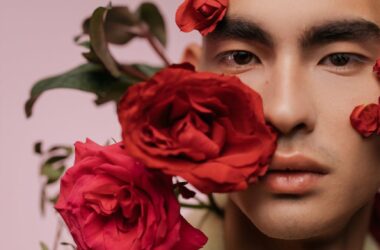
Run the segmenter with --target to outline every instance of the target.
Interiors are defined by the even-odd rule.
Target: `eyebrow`
[[[334,20],[325,22],[319,25],[314,26],[305,30],[299,40],[300,47],[307,48],[324,45],[330,43],[341,41],[363,42],[371,40],[380,41],[380,27],[376,24],[370,21],[363,19],[345,19],[343,20]],[[274,39],[269,32],[263,29],[260,24],[253,21],[238,17],[225,17],[218,25],[214,32],[207,37],[213,40],[218,39],[239,39],[253,41],[257,42],[268,47],[274,47]]]
[[[339,41],[366,42],[364,41],[376,40],[374,41],[380,40],[380,30],[379,26],[372,22],[368,21],[364,19],[354,19],[352,20],[343,20],[329,21],[324,23],[324,24],[312,27],[306,30],[300,41],[301,47],[307,48]]]
[[[230,17],[226,17],[219,23],[214,31],[208,36],[205,38],[209,38],[213,40],[222,39],[239,39],[246,40],[255,41],[271,48],[274,44],[273,39],[270,34],[260,27],[260,25],[250,20],[249,21],[241,18]]]

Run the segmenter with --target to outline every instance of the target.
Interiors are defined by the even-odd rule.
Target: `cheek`
[[[336,186],[332,187],[344,198],[343,204],[350,204],[350,199],[356,198],[356,206],[361,202],[370,200],[380,185],[380,136],[375,136],[365,139],[354,130],[350,122],[350,115],[355,107],[362,104],[377,103],[380,92],[380,85],[376,78],[371,74],[367,72],[353,76],[345,77],[326,72],[317,72],[313,77],[310,92],[313,93],[314,106],[316,107],[318,115],[314,131],[311,135],[316,143],[325,147],[333,157],[335,162],[332,162],[336,176]],[[355,194],[351,197],[350,198],[350,194]],[[355,203],[353,199],[351,202]]]
[[[379,151],[380,136],[375,136],[368,138],[363,138],[352,126],[350,122],[350,116],[353,110],[356,106],[364,104],[377,103],[380,93],[380,85],[375,77],[367,72],[354,76],[344,77],[324,72],[314,77],[315,80],[312,82],[310,92],[312,93],[314,105],[317,110],[318,116],[316,120],[315,130],[312,134],[316,142],[330,150],[337,162],[337,168],[339,171],[344,168],[348,168],[346,173],[355,172],[359,172],[380,173],[380,155]],[[378,177],[376,175],[371,178]]]
[[[248,86],[256,91],[261,95],[263,96],[264,90],[267,84],[269,83],[268,80],[269,79],[265,72],[266,72],[265,68],[261,67],[259,67],[254,70],[248,71],[244,73],[238,75],[238,76],[242,81],[244,83]]]
[[[378,82],[369,73],[366,77],[360,76],[347,78],[330,74],[323,74],[308,82],[308,90],[311,95],[310,101],[317,111],[317,117],[314,129],[307,137],[303,137],[306,143],[319,146],[325,150],[331,155],[331,159],[325,159],[321,155],[321,161],[329,165],[332,169],[331,176],[319,193],[309,199],[289,201],[274,199],[258,185],[254,186],[243,192],[232,194],[231,198],[235,203],[259,229],[272,236],[286,237],[287,232],[294,232],[301,236],[313,235],[330,230],[337,230],[346,224],[349,219],[359,210],[370,202],[380,185],[380,136],[376,136],[366,139],[362,138],[351,126],[349,118],[354,107],[360,104],[376,102],[380,94]],[[260,92],[265,88],[265,79],[254,83],[250,80],[252,76],[247,73],[240,76],[253,88]],[[314,152],[314,155],[319,155],[319,152]]]

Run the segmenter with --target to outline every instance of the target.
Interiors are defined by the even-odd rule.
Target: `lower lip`
[[[285,172],[270,172],[263,178],[263,182],[266,188],[271,192],[277,194],[304,194],[312,191],[321,180],[324,175],[318,173],[310,172],[290,172],[283,171]]]

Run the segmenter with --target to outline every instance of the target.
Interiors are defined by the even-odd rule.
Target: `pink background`
[[[0,9],[0,179],[0,248],[10,250],[39,249],[39,240],[43,241],[52,247],[57,221],[54,210],[49,207],[46,218],[39,214],[39,194],[42,180],[39,176],[39,167],[40,160],[32,151],[33,143],[42,139],[46,146],[58,143],[70,144],[78,140],[84,140],[87,136],[99,143],[104,143],[111,138],[118,139],[120,133],[113,103],[97,108],[93,105],[94,95],[72,90],[53,90],[43,95],[37,102],[34,109],[34,115],[27,120],[23,111],[23,106],[28,97],[32,84],[42,78],[63,72],[85,62],[80,54],[84,50],[73,43],[72,38],[79,33],[82,20],[98,6],[106,6],[109,1],[81,0],[72,0],[58,1],[44,0],[24,1],[16,0],[4,2]],[[198,33],[184,34],[180,33],[174,22],[174,13],[181,0],[155,0],[166,18],[169,37],[168,52],[171,59],[176,63],[180,59],[182,50],[186,44],[192,41],[199,41]],[[129,62],[143,61],[158,64],[158,59],[149,47],[143,42],[134,42],[125,48],[114,50],[116,57]],[[113,5],[128,4],[133,10],[142,0],[114,0]],[[58,249],[71,249],[68,247],[61,247]],[[65,240],[71,240],[66,234]]]

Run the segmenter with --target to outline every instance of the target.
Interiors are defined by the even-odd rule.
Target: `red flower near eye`
[[[365,137],[368,137],[375,133],[376,133],[380,134],[380,106],[377,104],[370,104],[368,105],[362,105],[355,108],[352,113],[350,119],[351,119],[351,123],[355,130]]]
[[[373,71],[378,75],[376,76],[380,77],[380,59],[377,59],[376,63],[373,68]]]
[[[213,31],[216,27],[218,23],[223,19],[227,12],[228,0],[185,0],[178,9],[176,13],[176,22],[180,29],[185,32],[189,32],[195,29],[199,31],[204,36]]]
[[[76,158],[74,166],[67,171],[61,182],[61,189],[58,202],[55,207],[64,219],[76,243],[79,250],[127,249],[134,250],[164,250],[168,249],[183,250],[198,250],[206,243],[207,239],[200,231],[194,228],[184,220],[179,211],[180,207],[174,194],[171,178],[160,173],[147,170],[143,165],[126,155],[125,151],[120,143],[105,147],[100,146],[90,141],[84,143],[76,143]]]
[[[130,87],[118,106],[118,114],[122,129],[122,135],[127,151],[134,157],[142,161],[147,167],[159,169],[168,174],[182,177],[201,191],[205,193],[243,190],[260,176],[264,175],[268,166],[268,162],[276,147],[276,135],[269,126],[265,124],[261,96],[243,83],[236,76],[226,76],[209,73],[196,73],[190,64],[186,64],[165,69],[154,76],[151,80]]]

